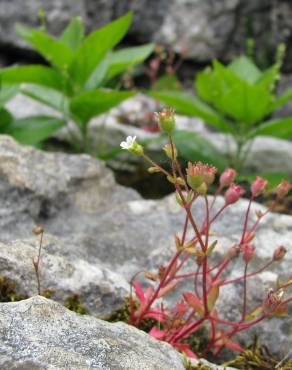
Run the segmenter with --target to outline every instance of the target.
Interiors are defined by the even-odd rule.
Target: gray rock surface
[[[157,341],[141,331],[122,323],[111,324],[88,316],[81,316],[74,313],[54,302],[38,296],[27,300],[15,303],[0,304],[0,329],[1,343],[0,366],[2,370],[20,369],[25,370],[56,369],[88,369],[111,370],[133,369],[158,370],[183,370],[184,368],[181,356],[168,344]]]
[[[70,244],[71,254],[67,257],[62,256],[62,252],[65,248],[61,239],[46,234],[43,238],[43,244],[39,270],[41,288],[41,292],[49,292],[51,298],[64,304],[68,304],[71,301],[79,302],[82,307],[88,313],[100,317],[105,317],[123,305],[124,299],[128,294],[129,290],[129,284],[122,276],[104,267],[101,262],[93,258],[84,259],[78,258],[77,253],[79,246]],[[0,243],[0,275],[16,284],[16,292],[23,296],[30,297],[37,294],[37,281],[32,261],[38,255],[39,241],[39,237],[28,240],[20,241],[20,240],[8,243]]]
[[[178,52],[183,48],[189,48],[189,57],[196,61],[210,61],[213,57],[226,59],[244,49],[245,42],[248,37],[253,37],[258,45],[261,45],[261,50],[258,54],[259,61],[266,62],[280,41],[288,41],[287,67],[291,69],[291,34],[292,30],[290,21],[292,10],[290,0],[222,0],[218,1],[210,0],[137,0],[133,1],[121,0],[95,0],[79,1],[59,0],[49,1],[27,0],[24,8],[22,0],[2,0],[0,6],[0,43],[6,45],[24,47],[24,45],[14,31],[15,22],[20,22],[32,26],[38,26],[38,13],[40,8],[45,9],[48,29],[55,34],[59,34],[72,15],[80,15],[84,18],[88,29],[93,29],[106,23],[130,10],[134,11],[135,17],[128,38],[136,43],[140,42],[157,41],[161,43],[172,44]]]

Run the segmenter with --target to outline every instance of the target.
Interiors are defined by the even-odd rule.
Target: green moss
[[[223,364],[222,366],[231,366],[235,367],[239,369],[250,370],[274,370],[281,361],[281,359],[274,357],[266,346],[260,345],[257,339],[255,339],[254,343],[249,347],[244,352],[240,354],[234,359]],[[287,361],[283,361],[283,364],[277,367],[277,370],[292,370],[292,360]]]
[[[81,302],[80,296],[77,294],[73,294],[72,296],[68,296],[65,301],[64,306],[70,310],[82,315],[88,313],[87,309],[85,308]]]
[[[5,277],[0,275],[0,302],[14,302],[29,298],[27,296],[23,295],[17,293],[17,284],[13,281]]]

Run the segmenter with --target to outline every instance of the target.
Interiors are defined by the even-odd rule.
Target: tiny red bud
[[[243,188],[240,186],[236,184],[232,183],[225,193],[225,201],[226,205],[229,205],[237,202],[244,193],[245,192]]]
[[[268,181],[261,177],[257,176],[255,181],[252,183],[251,188],[251,192],[254,197],[258,196],[263,193],[268,183]]]
[[[292,184],[291,184],[287,181],[286,180],[282,180],[280,184],[277,187],[277,195],[279,199],[281,199],[285,197],[291,189],[292,188]]]
[[[220,185],[223,186],[227,186],[231,185],[234,181],[237,175],[237,173],[234,169],[230,168],[226,168],[222,174],[221,173],[220,180]]]
[[[287,249],[283,246],[278,247],[274,252],[273,257],[274,262],[275,261],[279,261],[282,260],[287,252]]]
[[[250,262],[254,255],[256,248],[254,245],[248,244],[244,247],[243,252],[243,258],[246,263]]]

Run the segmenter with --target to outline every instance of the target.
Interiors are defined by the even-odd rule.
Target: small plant
[[[41,295],[41,286],[40,279],[39,268],[40,264],[42,247],[44,231],[44,228],[40,226],[35,226],[32,231],[35,235],[40,236],[39,243],[38,252],[37,256],[32,259],[34,260],[32,260],[35,272],[37,282],[38,294],[39,295]]]
[[[260,135],[266,135],[289,140],[292,136],[292,118],[272,119],[271,115],[280,107],[289,101],[292,97],[291,88],[280,95],[276,94],[276,86],[280,76],[280,69],[284,53],[284,45],[279,46],[276,64],[263,72],[255,65],[251,59],[245,56],[240,56],[227,66],[222,65],[219,61],[215,60],[212,66],[197,74],[195,86],[198,97],[193,96],[181,91],[154,91],[149,94],[166,104],[174,107],[178,113],[199,117],[219,131],[232,136],[236,144],[236,150],[235,157],[232,152],[227,159],[229,166],[232,166],[241,173],[251,145],[254,138]],[[193,145],[197,142],[191,138]]]
[[[131,66],[140,63],[151,54],[153,48],[152,44],[116,50],[112,50],[121,40],[125,35],[132,21],[132,12],[127,14],[97,30],[85,37],[83,23],[79,17],[72,18],[71,22],[60,37],[56,39],[41,30],[32,29],[18,25],[17,32],[45,58],[50,66],[40,65],[16,66],[0,70],[0,80],[6,84],[21,84],[20,91],[24,94],[54,109],[59,113],[59,117],[53,116],[38,116],[28,117],[13,123],[6,127],[6,132],[17,138],[21,142],[27,144],[35,144],[49,137],[54,131],[70,122],[74,122],[79,131],[82,138],[81,142],[76,132],[71,130],[72,141],[78,151],[90,151],[88,139],[88,124],[92,118],[107,111],[129,97],[133,96],[135,92],[125,91],[117,91],[118,86],[117,77]]]
[[[171,172],[157,164],[145,154],[143,147],[136,141],[136,137],[128,137],[126,141],[121,143],[121,148],[144,158],[152,166],[148,169],[152,173],[162,173],[174,186],[178,203],[186,214],[182,232],[174,236],[176,251],[168,263],[160,267],[156,273],[146,271],[145,278],[150,282],[143,287],[137,280],[137,275],[131,280],[131,292],[129,300],[130,312],[129,324],[137,326],[148,317],[157,321],[148,334],[156,338],[167,342],[190,357],[205,356],[211,352],[217,357],[225,347],[242,353],[243,349],[234,339],[235,335],[256,325],[268,317],[287,314],[287,304],[292,301],[292,297],[285,298],[285,290],[292,284],[292,280],[277,285],[268,291],[261,304],[250,310],[247,303],[249,278],[259,274],[273,264],[279,263],[285,256],[287,249],[283,246],[276,247],[269,261],[255,270],[249,271],[250,263],[255,256],[256,248],[254,241],[256,230],[259,223],[290,190],[292,185],[284,180],[277,186],[275,202],[264,212],[256,212],[257,219],[253,224],[250,220],[252,202],[264,193],[268,181],[258,176],[251,186],[248,206],[244,216],[241,237],[228,251],[221,261],[214,262],[213,255],[217,242],[211,235],[212,224],[221,216],[225,209],[237,202],[244,193],[243,187],[234,183],[237,174],[234,169],[228,168],[221,174],[219,187],[212,201],[207,195],[208,189],[215,179],[216,168],[199,162],[194,164],[189,162],[185,173],[177,160],[178,152],[172,138],[175,125],[174,111],[169,109],[156,114],[160,128],[169,136],[169,143],[163,148],[171,163]],[[236,322],[229,321],[221,317],[216,304],[222,287],[242,282],[243,290],[241,315]],[[201,353],[194,353],[188,342],[190,336],[208,323],[209,339]],[[186,279],[191,279],[195,285],[193,291],[183,291],[174,307],[167,307],[161,299],[177,290]],[[243,274],[235,278],[228,278],[227,272],[236,258],[242,258],[243,266]],[[197,222],[194,214],[196,201],[202,197],[205,205],[205,218],[201,226]],[[218,210],[214,210],[216,199],[224,191],[225,202]],[[194,266],[194,270],[186,273],[183,269],[191,259],[195,260],[189,265]]]

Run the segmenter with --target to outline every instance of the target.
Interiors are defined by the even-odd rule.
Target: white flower
[[[126,150],[130,150],[134,148],[136,143],[136,136],[132,137],[133,136],[128,136],[126,139],[126,141],[121,142],[120,147],[121,145],[121,148]]]

